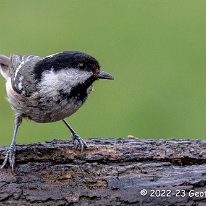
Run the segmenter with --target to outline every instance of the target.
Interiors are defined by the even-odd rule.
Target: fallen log
[[[83,153],[74,150],[71,141],[55,140],[49,142],[24,145],[17,145],[16,166],[14,174],[10,168],[0,170],[0,205],[30,205],[34,206],[53,205],[84,205],[136,205],[148,206],[185,205],[206,205],[206,141],[194,140],[149,140],[133,138],[125,139],[89,139],[87,142],[89,147]],[[8,147],[0,147],[0,163],[3,162],[5,152]]]

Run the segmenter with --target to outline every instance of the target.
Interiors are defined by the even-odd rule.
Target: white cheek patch
[[[76,69],[70,68],[72,69],[63,69],[59,71],[54,71],[52,70],[43,72],[41,81],[38,85],[38,88],[41,94],[44,94],[48,96],[53,97],[59,94],[59,90],[62,90],[68,93],[70,93],[71,89],[80,83],[81,83],[85,82],[88,78],[92,76],[93,74],[92,72],[84,71],[83,71]]]

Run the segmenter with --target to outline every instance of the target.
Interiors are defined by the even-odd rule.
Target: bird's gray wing
[[[42,57],[30,55],[20,55],[12,54],[10,58],[9,70],[12,84],[13,89],[18,93],[24,96],[28,97],[32,95],[36,90],[36,83],[33,72],[33,69],[36,63],[42,59],[44,58]]]

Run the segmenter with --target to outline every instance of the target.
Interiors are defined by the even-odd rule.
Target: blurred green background
[[[115,77],[115,81],[99,81],[95,83],[95,88],[84,106],[75,114],[68,119],[71,124],[82,137],[125,137],[129,134],[142,138],[187,138],[204,139],[206,135],[206,0],[200,0],[86,0],[17,0],[0,0],[0,53],[10,55],[11,53],[24,54],[46,55],[66,50],[80,50],[91,54],[99,60],[104,70],[110,73]],[[62,122],[46,124],[40,124],[24,120],[17,137],[17,143],[26,143],[50,140],[54,138],[66,139],[70,136],[69,132]],[[13,131],[13,112],[4,97],[6,97],[4,80],[0,77],[0,145],[6,145],[10,144]]]

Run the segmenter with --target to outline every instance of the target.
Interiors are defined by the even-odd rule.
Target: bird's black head
[[[60,96],[67,99],[69,101],[75,97],[75,100],[83,103],[86,99],[91,90],[91,86],[95,80],[102,79],[113,79],[113,77],[105,72],[101,71],[100,66],[97,60],[93,57],[85,53],[77,51],[66,51],[60,53],[48,56],[37,62],[34,68],[34,73],[36,81],[38,82],[46,88],[49,87],[56,90],[60,92]],[[53,82],[54,78],[56,80]]]
[[[36,79],[41,79],[41,76],[44,71],[49,70],[58,71],[64,69],[76,69],[81,71],[85,71],[92,72],[94,80],[101,79],[113,79],[113,77],[105,72],[104,72],[100,70],[100,66],[98,62],[95,58],[90,55],[83,52],[77,51],[66,51],[52,55],[46,57],[40,61],[35,65],[34,71]]]
[[[100,69],[100,66],[97,60],[91,56],[85,53],[77,51],[66,51],[61,53],[56,56],[56,60],[62,64],[65,64],[66,67],[71,68],[73,68],[85,71],[93,72],[95,74],[96,72],[97,74]]]

